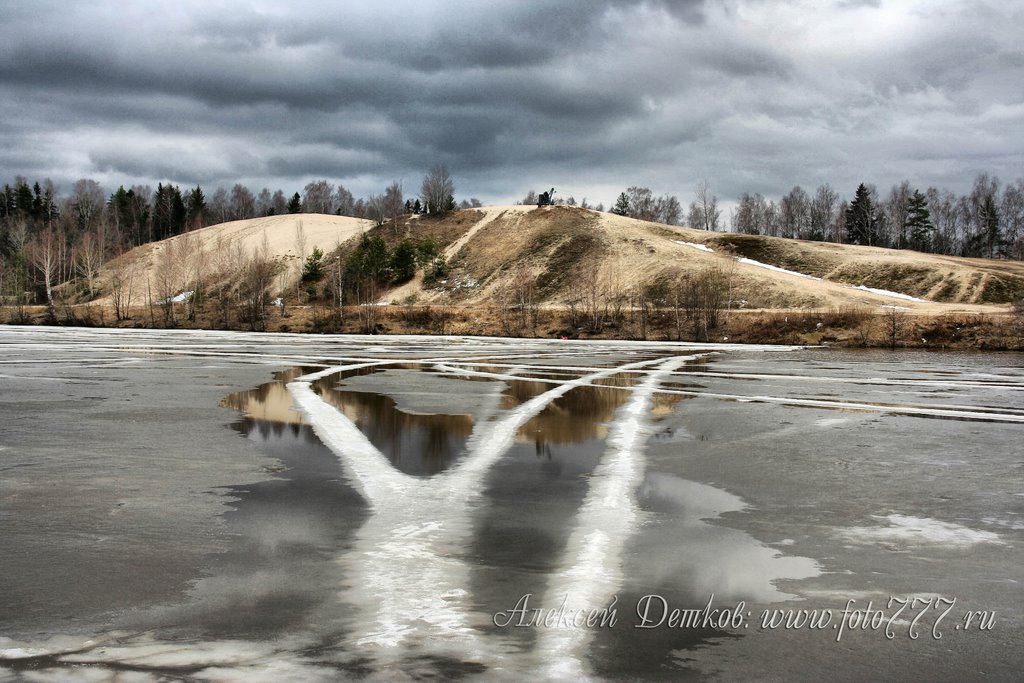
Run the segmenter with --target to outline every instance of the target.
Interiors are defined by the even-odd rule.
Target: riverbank
[[[191,319],[185,304],[175,304],[169,312],[162,307],[133,307],[121,321],[115,318],[113,307],[93,304],[56,307],[52,315],[45,306],[0,307],[0,323],[12,324],[167,329],[205,329],[305,333],[448,334],[536,338],[603,339],[670,341],[706,341],[756,344],[821,345],[849,348],[889,348],[1024,351],[1024,315],[1012,313],[979,313],[967,310],[930,314],[892,308],[878,310],[851,307],[820,310],[789,309],[721,311],[716,325],[710,331],[688,319],[683,310],[657,308],[610,311],[596,318],[580,310],[545,308],[524,316],[520,311],[487,306],[395,305],[368,307],[278,306],[268,308],[266,315],[253,323],[232,312],[217,311],[210,307],[198,307]]]

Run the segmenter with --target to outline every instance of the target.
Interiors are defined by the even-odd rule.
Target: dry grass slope
[[[442,248],[452,270],[451,282],[473,282],[469,287],[425,282],[421,276],[381,296],[383,301],[491,305],[525,268],[534,278],[539,306],[561,307],[578,297],[581,281],[598,281],[621,295],[648,290],[669,291],[680,278],[714,267],[725,274],[730,309],[809,309],[900,306],[915,312],[937,315],[949,312],[993,313],[1006,310],[1009,303],[1024,297],[1024,263],[960,258],[878,248],[700,231],[655,224],[574,207],[500,206],[454,212],[441,219],[417,217],[377,229],[392,244],[404,236],[433,238]],[[131,262],[137,270],[133,304],[143,304],[147,286],[155,291],[161,257],[171,245],[190,239],[201,245],[212,274],[211,255],[231,244],[238,251],[254,251],[266,240],[271,256],[285,264],[288,275],[278,285],[286,293],[301,268],[296,232],[301,224],[307,255],[315,245],[328,252],[341,245],[341,254],[352,248],[354,238],[370,228],[368,222],[344,217],[301,214],[227,223],[136,249],[118,263]],[[852,288],[862,285],[929,300],[923,303]],[[737,261],[738,256],[821,279],[810,279]],[[119,265],[111,262],[104,270],[100,281],[108,281]],[[109,301],[110,290],[102,291],[100,301]],[[693,247],[703,244],[710,252]]]

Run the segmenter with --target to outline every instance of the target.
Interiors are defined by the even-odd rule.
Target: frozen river
[[[296,681],[452,679],[485,680],[1020,680],[1024,661],[1024,356],[870,352],[744,346],[465,338],[318,336],[0,326],[0,681]]]

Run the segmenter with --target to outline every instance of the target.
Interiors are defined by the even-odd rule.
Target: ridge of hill
[[[177,250],[180,269],[188,270],[188,261],[203,253],[208,274],[217,272],[212,261],[262,248],[287,266],[272,288],[273,297],[292,290],[302,269],[300,250],[309,255],[314,247],[343,256],[354,248],[356,238],[363,233],[380,234],[392,245],[403,237],[430,236],[441,246],[452,274],[441,281],[426,281],[421,272],[411,281],[383,291],[379,303],[446,302],[469,306],[493,304],[525,270],[533,276],[536,300],[543,307],[564,307],[580,296],[581,288],[596,286],[623,294],[663,286],[663,291],[684,276],[710,268],[721,270],[728,282],[730,309],[816,309],[836,307],[899,307],[921,313],[940,314],[947,311],[996,312],[1024,296],[1024,263],[948,256],[863,246],[703,231],[652,223],[575,207],[559,206],[539,207],[515,205],[460,210],[441,217],[407,216],[400,225],[374,228],[369,220],[314,214],[294,214],[220,224],[137,248],[104,266],[100,275],[99,302],[110,302],[109,284],[115,270],[131,263],[141,279],[134,289],[132,305],[144,305],[147,291],[169,291],[156,285],[161,267],[167,269],[168,253]],[[300,225],[305,238],[304,250],[297,236]]]
[[[953,308],[978,312],[1004,310],[1006,304],[1024,297],[1024,263],[947,256],[908,251],[771,237],[709,232],[659,224],[573,207],[499,206],[476,210],[472,224],[462,226],[459,238],[448,244],[445,253],[452,270],[458,299],[468,305],[491,303],[525,266],[534,277],[541,305],[565,305],[596,277],[621,293],[661,284],[669,286],[681,277],[712,267],[721,270],[728,280],[732,307],[753,309],[814,308],[852,306],[898,306],[916,311],[935,313]],[[451,287],[424,287],[422,277],[384,294],[383,300],[397,303],[414,294],[418,301],[433,302],[453,295]]]

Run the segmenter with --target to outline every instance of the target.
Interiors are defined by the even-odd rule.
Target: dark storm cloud
[[[319,176],[346,183],[357,193],[377,192],[394,177],[414,192],[424,170],[440,160],[450,165],[462,193],[492,200],[514,200],[531,187],[554,184],[608,203],[615,189],[638,183],[688,199],[697,179],[708,178],[718,195],[730,199],[747,190],[779,195],[798,183],[808,188],[827,180],[847,194],[861,179],[884,186],[903,177],[962,190],[979,170],[1015,178],[1022,164],[1024,58],[1017,43],[1022,10],[1003,4],[944,2],[891,3],[736,0],[672,2],[601,2],[431,3],[133,3],[19,4],[8,11],[0,28],[0,166],[9,180],[16,174],[60,179],[65,188],[78,177],[95,177],[106,185],[163,181],[294,189]]]

